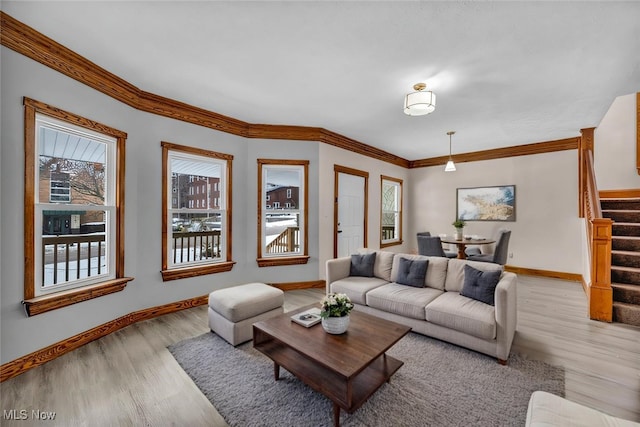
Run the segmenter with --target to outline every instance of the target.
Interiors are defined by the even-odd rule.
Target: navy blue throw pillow
[[[399,260],[399,268],[396,283],[416,287],[424,287],[425,278],[428,265],[428,260],[411,260],[401,257]]]
[[[500,279],[502,272],[501,270],[491,271],[482,271],[474,268],[468,265],[465,265],[464,270],[464,282],[462,290],[460,294],[469,298],[480,301],[493,306],[495,305],[495,289]]]
[[[354,276],[373,277],[374,265],[376,256],[375,252],[367,254],[355,254],[351,256],[350,276]]]

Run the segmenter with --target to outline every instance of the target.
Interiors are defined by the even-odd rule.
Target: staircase
[[[613,321],[632,325],[640,327],[640,198],[601,199],[602,217],[613,219],[612,234],[611,279],[613,294]]]

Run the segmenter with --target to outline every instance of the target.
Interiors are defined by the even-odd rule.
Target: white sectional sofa
[[[350,275],[351,269],[351,257],[328,260],[326,264],[326,282],[327,292],[346,293],[355,305],[355,309],[409,326],[413,331],[477,351],[497,358],[504,365],[508,359],[517,324],[516,274],[502,271],[502,266],[497,264],[379,251],[363,251],[367,253],[376,252],[372,277]],[[493,305],[461,295],[465,278],[465,264],[481,272],[500,271],[499,280],[495,288]],[[409,286],[397,283],[399,277],[406,281],[406,260],[401,262],[401,258],[408,260],[428,260],[423,287]],[[485,274],[470,270],[469,277],[475,274]]]

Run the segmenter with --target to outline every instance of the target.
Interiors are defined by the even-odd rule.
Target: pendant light
[[[446,133],[449,135],[449,158],[446,165],[445,169],[445,173],[446,172],[456,171],[456,167],[453,161],[451,151],[451,138],[454,133],[455,135],[455,131],[450,131]]]

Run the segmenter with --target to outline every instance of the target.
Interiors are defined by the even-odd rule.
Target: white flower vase
[[[462,240],[463,238],[463,228],[456,228],[455,237],[456,240]]]
[[[322,319],[322,325],[325,331],[330,334],[342,334],[346,332],[348,328],[349,322],[350,319],[348,315],[341,317],[330,317]]]

